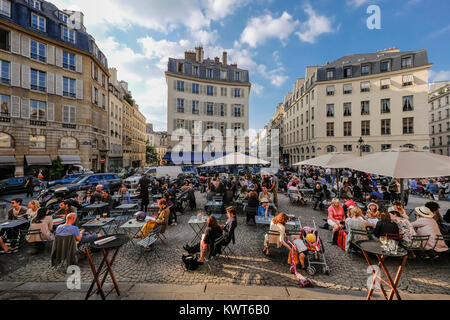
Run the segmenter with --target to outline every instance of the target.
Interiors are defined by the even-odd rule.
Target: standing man
[[[32,198],[33,196],[33,177],[31,176],[29,176],[26,181],[25,186],[27,194],[26,195],[27,198]]]
[[[268,191],[273,193],[273,200],[276,207],[278,207],[278,196],[279,180],[277,176],[273,174],[272,174],[270,180],[272,184],[270,189]]]
[[[147,177],[145,173],[143,173],[140,180],[139,181],[138,186],[138,190],[140,190],[140,196],[142,200],[141,205],[141,211],[146,212],[147,212],[149,201],[149,193],[148,188],[149,190],[150,181]]]
[[[404,206],[406,207],[408,205],[410,192],[411,188],[411,184],[409,179],[403,179],[403,183],[404,197]]]

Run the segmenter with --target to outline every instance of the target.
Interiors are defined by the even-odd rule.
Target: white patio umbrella
[[[450,176],[450,157],[439,155],[433,153],[411,149],[399,148],[401,149],[392,149],[343,162],[330,166],[333,168],[347,168],[369,173],[396,178],[402,180],[400,184],[401,188],[402,200],[404,199],[403,179],[426,178]]]
[[[357,157],[351,160],[341,162],[330,166],[330,168],[347,168],[369,173],[403,179],[424,178],[450,176],[450,157],[438,155],[428,152],[411,149],[399,148],[401,149],[392,149],[377,153],[372,154],[362,157]]]
[[[260,165],[262,166],[271,164],[270,162],[251,156],[240,153],[232,153],[220,158],[216,159],[206,163],[199,168],[205,167],[226,166],[230,166],[235,165],[233,166],[244,165]]]
[[[344,153],[330,153],[325,155],[324,155],[311,159],[310,159],[294,164],[294,166],[313,166],[325,168],[330,168],[330,166],[346,161],[352,160],[352,159],[356,158],[356,155],[352,154]]]

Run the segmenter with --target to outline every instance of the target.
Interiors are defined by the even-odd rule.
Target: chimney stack
[[[220,61],[219,57],[215,57],[214,60],[217,65],[218,63],[219,65]]]
[[[196,53],[191,51],[185,51],[185,59],[188,60],[196,61]]]
[[[203,63],[204,59],[204,54],[203,47],[201,46],[195,48],[196,50],[196,61],[200,63]]]
[[[225,50],[223,53],[222,62],[224,66],[227,66],[227,53]]]

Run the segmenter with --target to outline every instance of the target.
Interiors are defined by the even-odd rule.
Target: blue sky
[[[291,90],[296,79],[304,76],[306,65],[322,65],[348,54],[371,52],[395,46],[403,51],[427,49],[430,62],[434,63],[429,80],[450,80],[450,21],[448,17],[450,2],[446,0],[222,0],[63,0],[51,0],[60,8],[80,10],[84,13],[86,26],[108,58],[109,65],[117,68],[120,80],[128,81],[134,97],[148,120],[154,124],[157,130],[166,130],[167,90],[164,75],[169,57],[182,57],[185,50],[192,49],[199,44],[204,45],[206,57],[214,58],[226,50],[229,54],[229,61],[249,70],[253,86],[250,102],[250,128],[261,129],[272,116],[278,103],[283,101],[285,94]],[[365,23],[369,16],[366,12],[369,5],[378,5],[381,10],[381,30],[369,30]]]

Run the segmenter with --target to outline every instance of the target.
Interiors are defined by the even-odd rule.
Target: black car
[[[3,180],[0,181],[0,194],[17,194],[26,192],[25,183],[26,185],[27,177],[14,177],[16,178],[11,178]],[[36,178],[33,178],[33,191],[37,193],[40,189],[41,180]]]
[[[62,186],[56,186],[51,189],[57,192],[70,192],[85,191],[90,189],[93,190],[98,185],[103,185],[103,190],[109,191],[111,194],[119,190],[121,186],[122,181],[117,174],[109,173],[105,173],[101,174],[93,174],[83,175],[74,180],[71,184],[66,185]]]

